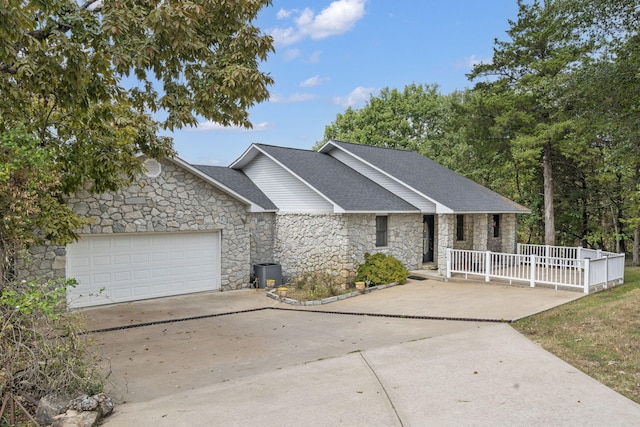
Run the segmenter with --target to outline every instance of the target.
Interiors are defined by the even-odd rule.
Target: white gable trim
[[[444,214],[451,213],[455,213],[454,210],[433,199],[390,174],[386,172],[344,148],[334,143],[330,140],[321,147],[320,152],[331,155],[331,151],[336,149],[356,160],[367,167],[384,176],[395,183],[403,187],[431,203],[435,204],[435,212],[430,212],[423,210],[424,213]],[[366,176],[374,181],[381,186],[407,202],[416,205],[413,201],[409,200],[389,186],[382,182],[380,182],[367,174],[366,171],[358,170],[358,172]],[[331,156],[338,160],[342,161],[339,157]]]
[[[166,159],[183,168],[194,175],[195,175],[220,190],[228,194],[248,206],[248,212],[266,212],[268,211],[226,186],[178,157],[169,157]]]
[[[325,195],[312,185],[298,175],[264,150],[255,144],[252,144],[243,154],[240,158],[231,164],[230,167],[236,169],[243,169],[248,165],[260,154],[262,154],[283,170],[285,171],[321,198],[332,206],[333,213],[346,213],[347,211]]]

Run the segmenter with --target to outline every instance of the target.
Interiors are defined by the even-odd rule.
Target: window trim
[[[495,238],[499,238],[501,233],[500,226],[500,214],[493,214],[492,218],[493,236]]]
[[[456,217],[456,240],[459,241],[463,241],[465,240],[464,219],[464,214],[457,214]]]
[[[384,215],[376,215],[376,247],[383,247],[388,246],[388,216]]]

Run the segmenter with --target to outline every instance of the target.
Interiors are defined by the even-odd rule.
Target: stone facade
[[[250,256],[260,257],[265,256],[259,249],[263,240],[268,242],[271,238],[265,230],[269,228],[268,221],[258,216],[249,217],[244,204],[165,159],[162,163],[162,173],[154,178],[142,176],[128,188],[117,192],[93,195],[85,191],[80,191],[69,198],[68,203],[76,213],[91,219],[92,223],[81,228],[80,234],[91,235],[123,233],[220,231],[222,235],[221,244],[221,285],[223,290],[237,289],[249,284],[251,265]],[[33,247],[28,256],[20,258],[17,268],[21,277],[26,278],[43,277],[65,277],[65,248],[60,246]],[[254,251],[250,249],[252,241],[257,235],[260,242]],[[254,219],[252,226],[247,227],[246,222]]]
[[[274,260],[281,264],[284,278],[293,279],[298,275],[305,273],[319,273],[328,274],[346,281],[352,280],[358,267],[364,260],[364,254],[381,252],[399,258],[407,268],[416,269],[421,266],[422,246],[422,216],[418,214],[398,214],[388,215],[388,245],[383,247],[376,247],[376,214],[296,214],[276,214],[276,235],[274,249]]]
[[[93,221],[80,230],[80,235],[95,235],[125,233],[158,233],[220,231],[221,235],[221,286],[224,291],[249,286],[254,263],[281,263],[284,280],[292,279],[303,273],[326,273],[346,282],[352,281],[358,266],[364,261],[364,254],[381,252],[396,257],[409,269],[421,269],[422,263],[423,241],[423,214],[387,214],[387,246],[376,247],[376,214],[290,213],[249,213],[246,205],[170,161],[166,160],[162,163],[162,172],[156,177],[141,176],[134,184],[122,191],[97,195],[81,191],[69,198],[68,202],[75,212]],[[456,214],[435,215],[434,256],[440,274],[444,274],[446,266],[446,248],[515,252],[516,243],[516,214],[500,214],[500,237],[493,237],[493,216],[489,214],[465,214],[465,238],[457,241]],[[46,245],[33,248],[18,260],[17,269],[21,278],[65,278],[66,250],[63,246]]]
[[[274,262],[274,249],[275,213],[253,213],[249,215],[248,226],[250,238],[250,261],[251,265],[261,263],[269,263]]]

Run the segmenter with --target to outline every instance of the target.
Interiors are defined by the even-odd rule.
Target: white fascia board
[[[248,212],[267,212],[265,209],[219,182],[215,180],[211,177],[178,157],[170,157],[169,160],[212,185],[222,191],[230,195],[243,203],[248,205]]]
[[[344,208],[343,208],[322,193],[313,186],[276,159],[268,153],[257,146],[253,145],[255,149],[270,159],[301,182],[333,206],[334,213],[343,213],[345,212]],[[254,155],[252,158],[256,156]]]
[[[453,212],[453,211],[450,213],[461,214],[530,214],[531,212],[530,210],[524,211],[502,211],[498,210],[496,211],[457,211]]]
[[[345,213],[350,214],[370,214],[383,215],[404,214],[421,214],[423,213],[418,210],[406,211],[366,211],[355,210],[351,211],[345,211]]]
[[[236,169],[242,169],[245,165],[249,163],[255,158],[259,151],[255,144],[251,144],[243,153],[242,155],[229,166],[229,168]]]
[[[321,147],[320,152],[327,153],[332,150],[327,147],[330,145],[336,149],[341,150],[362,163],[368,166],[415,193],[433,203],[436,205],[436,213],[452,213],[453,210],[426,195],[393,176],[351,152],[335,144],[330,140]],[[401,197],[397,193],[396,196]]]

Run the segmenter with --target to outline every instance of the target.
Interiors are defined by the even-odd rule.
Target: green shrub
[[[37,399],[49,393],[61,393],[73,396],[81,394],[95,394],[103,390],[105,378],[99,368],[97,358],[90,350],[91,345],[78,317],[73,313],[67,311],[65,293],[67,286],[74,286],[75,280],[61,280],[8,282],[0,285],[0,402],[4,401],[8,394],[18,395],[25,394]],[[0,426],[4,421],[0,419]]]
[[[357,273],[355,281],[365,281],[368,286],[393,283],[404,284],[406,281],[409,273],[399,260],[392,256],[388,256],[382,253],[373,254],[365,253],[365,262],[358,267]]]

